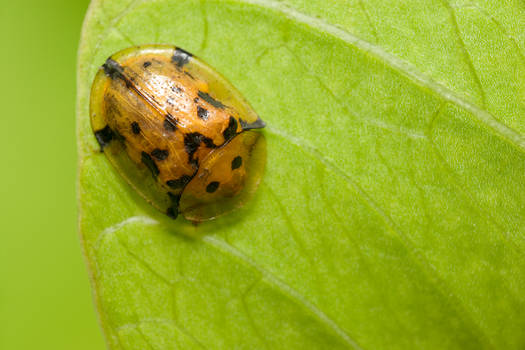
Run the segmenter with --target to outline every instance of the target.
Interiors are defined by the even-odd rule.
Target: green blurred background
[[[0,214],[2,221],[0,251],[0,350],[21,349],[105,349],[104,342],[97,322],[86,270],[81,252],[76,221],[76,155],[75,132],[76,56],[82,21],[89,4],[89,0],[38,0],[12,1],[0,0],[1,78],[0,92],[2,115],[0,146],[3,161],[0,174]]]

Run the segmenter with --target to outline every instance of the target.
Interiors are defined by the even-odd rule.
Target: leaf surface
[[[216,1],[169,0],[93,0],[84,24],[78,64],[78,116],[80,231],[103,329],[111,349],[504,349],[525,348],[525,176],[525,7],[521,1],[386,1],[260,0]],[[98,148],[89,125],[88,107],[90,86],[96,70],[109,55],[125,47],[145,43],[172,43],[197,55],[221,72],[243,93],[268,126],[265,130],[268,147],[267,169],[260,189],[250,204],[228,216],[195,227],[181,219],[172,221],[150,207],[119,178]]]

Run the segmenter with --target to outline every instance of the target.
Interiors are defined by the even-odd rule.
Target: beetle
[[[263,134],[257,130],[266,127],[264,123],[233,85],[203,61],[183,49],[168,45],[142,45],[128,48],[111,55],[99,69],[92,84],[90,100],[90,117],[92,129],[101,149],[118,173],[146,200],[172,218],[182,214],[186,219],[197,222],[215,218],[243,205],[256,191],[264,171],[266,159],[266,142]]]

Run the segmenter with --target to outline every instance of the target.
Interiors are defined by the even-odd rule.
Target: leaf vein
[[[309,256],[303,243],[299,237],[299,233],[286,210],[283,206],[279,198],[271,188],[271,186],[265,186],[266,190],[274,199],[274,203],[276,203],[284,219],[286,225],[291,233],[292,237],[299,249],[305,257],[307,257],[311,265],[314,266],[312,262],[310,261]]]
[[[366,271],[369,276],[370,283],[374,285],[377,292],[389,313],[394,319],[400,327],[404,329],[404,331],[408,332],[408,330],[403,322],[399,319],[397,311],[393,309],[388,301],[385,293],[386,289],[381,286],[378,282],[378,279],[373,276],[371,265],[363,252],[360,245],[348,231],[345,226],[346,222],[337,212],[334,208],[330,201],[325,196],[326,191],[322,191],[321,194],[327,206],[330,210],[332,214],[337,220],[342,231],[344,231],[347,238],[353,245],[355,247],[356,253],[361,263],[362,268]],[[321,180],[320,184],[324,187],[324,184]]]
[[[261,341],[266,349],[271,349],[265,338],[260,332],[251,313],[247,303],[246,298],[249,294],[262,279],[263,275],[261,274],[259,278],[254,281],[242,294],[240,299],[249,322],[255,334]]]
[[[482,107],[486,107],[486,95],[482,85],[481,81],[477,72],[474,66],[472,59],[463,39],[461,33],[457,20],[456,14],[453,8],[447,0],[442,0],[442,2],[449,13],[450,19],[451,24],[458,41],[461,50],[468,67],[479,90],[481,97]]]
[[[358,0],[358,4],[364,14],[368,24],[370,27],[373,35],[376,41],[379,41],[378,32],[373,23],[371,19],[370,15],[367,10],[364,4],[363,0]]]
[[[140,326],[139,326],[137,327],[136,328],[137,332],[139,333],[151,350],[155,350],[155,348],[151,343],[144,333],[143,332]]]
[[[205,0],[200,0],[199,4],[200,6],[201,11],[201,15],[203,22],[203,36],[202,41],[200,46],[200,50],[203,51],[207,48],[209,32],[209,27],[207,14],[205,6]]]
[[[481,218],[487,218],[487,221],[494,226],[504,242],[505,242],[517,253],[517,256],[521,256],[521,251],[517,245],[509,236],[505,234],[505,230],[489,210],[485,210],[483,206],[475,205],[476,201],[475,197],[472,192],[468,188],[469,186],[462,180],[462,176],[457,173],[454,169],[447,161],[439,149],[434,141],[433,133],[434,125],[442,113],[446,104],[444,102],[434,114],[428,128],[427,134],[431,150],[436,156],[438,161],[450,176],[452,183],[458,192],[461,193],[468,203],[471,209],[473,209]]]
[[[95,251],[98,250],[101,243],[105,238],[105,236],[110,235],[118,231],[122,228],[130,224],[135,223],[141,223],[145,225],[157,225],[158,221],[146,216],[133,216],[125,219],[120,222],[106,228],[99,234],[93,246]]]
[[[457,8],[470,8],[478,11],[487,18],[495,24],[502,33],[510,39],[514,46],[524,65],[525,63],[525,55],[522,50],[517,39],[513,35],[509,34],[505,26],[501,23],[492,15],[485,9],[482,8],[475,3],[471,2],[463,5],[453,5]]]

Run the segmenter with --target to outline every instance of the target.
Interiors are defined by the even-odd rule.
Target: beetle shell
[[[175,219],[180,212],[187,220],[200,221],[212,219],[243,205],[256,190],[264,170],[266,158],[266,146],[263,134],[253,129],[263,128],[265,124],[233,86],[205,63],[182,49],[166,45],[144,45],[123,50],[109,57],[96,74],[91,90],[90,111],[92,129],[101,149],[115,168],[138,193],[157,208]]]

